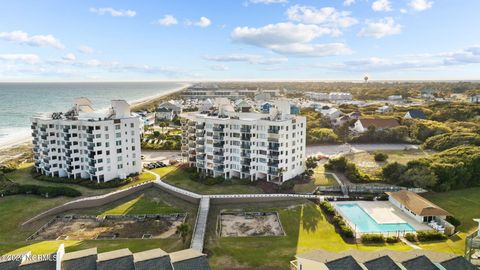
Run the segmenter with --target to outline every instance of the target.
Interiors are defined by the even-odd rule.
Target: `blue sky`
[[[128,1],[124,0],[92,1],[15,0],[0,2],[0,81],[57,81],[174,80],[360,80],[366,74],[377,80],[466,79],[479,79],[480,69],[480,1],[466,0],[313,0],[309,1],[283,0],[230,0],[214,1],[190,0]]]

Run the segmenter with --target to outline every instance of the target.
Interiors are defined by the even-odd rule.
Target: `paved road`
[[[418,145],[408,144],[341,144],[339,145],[327,145],[307,146],[306,151],[307,156],[317,155],[334,156],[351,153],[366,151],[389,150],[418,149]]]
[[[142,150],[141,152],[144,157],[143,162],[162,161],[167,161],[171,159],[177,159],[181,158],[181,152],[179,151],[166,151],[146,150]]]

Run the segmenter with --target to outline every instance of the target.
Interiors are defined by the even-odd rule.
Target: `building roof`
[[[425,256],[424,255],[422,256],[416,257],[407,261],[401,263],[408,270],[438,270],[438,267],[429,259]]]
[[[356,260],[351,256],[346,256],[326,263],[327,268],[330,270],[364,270]]]
[[[97,261],[97,248],[90,248],[92,249],[87,249],[74,252],[67,253],[66,252],[62,258],[62,270],[85,270],[96,269]]]
[[[174,111],[170,108],[162,107],[158,107],[156,110],[156,112],[172,112]]]
[[[87,249],[73,252],[65,253],[63,257],[62,256],[62,261],[77,259],[84,257],[95,255],[97,255],[97,248],[89,248],[91,249]]]
[[[170,253],[170,256],[173,267],[176,270],[188,270],[192,269],[201,270],[210,270],[206,256],[202,253],[193,249],[187,249],[179,251]]]
[[[381,257],[368,261],[364,263],[365,267],[369,270],[402,270],[398,265],[393,259],[386,255]]]
[[[171,270],[173,269],[171,263],[170,258],[166,252],[161,249],[157,248],[158,249],[154,249],[136,253],[133,254],[134,258],[135,270],[147,270],[154,269]]]
[[[391,118],[389,119],[359,119],[359,120],[363,127],[368,128],[369,126],[373,126],[376,128],[384,129],[385,128],[391,128],[396,127],[400,125],[398,121],[395,119]]]
[[[454,258],[447,261],[442,262],[441,265],[447,270],[477,270],[477,268],[470,263],[463,257],[459,257],[461,256]]]
[[[462,257],[455,254],[425,250],[411,250],[406,252],[390,250],[382,250],[371,252],[351,249],[341,252],[333,252],[322,250],[315,250],[307,253],[295,255],[298,260],[307,260],[325,264],[329,270],[334,269],[340,269],[344,270],[348,269],[379,270],[385,270],[410,269],[419,270],[430,269],[429,266],[434,265],[447,265],[451,264],[451,268],[446,268],[446,270],[456,269],[461,270],[471,270],[471,268],[461,268],[471,266],[471,264]],[[356,266],[352,259],[363,268],[355,268]],[[433,269],[438,270],[438,268]]]
[[[403,205],[416,214],[420,216],[449,216],[450,214],[445,210],[434,204],[426,199],[415,193],[407,190],[402,190],[395,192],[387,192],[387,194]]]
[[[423,111],[419,110],[412,110],[408,111],[408,113],[409,114],[411,118],[422,119],[426,119],[426,116]]]

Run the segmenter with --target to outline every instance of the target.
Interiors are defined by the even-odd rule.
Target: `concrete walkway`
[[[192,238],[191,244],[191,248],[201,252],[203,251],[204,240],[205,236],[208,216],[210,204],[210,198],[207,196],[205,196],[201,198],[198,210],[196,222]]]
[[[412,243],[406,239],[402,236],[401,235],[400,240],[403,242],[414,249],[416,249],[421,250],[422,248]]]

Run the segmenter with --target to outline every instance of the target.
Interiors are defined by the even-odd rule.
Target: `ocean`
[[[24,140],[29,137],[30,129],[30,117],[38,112],[67,111],[73,106],[73,99],[76,97],[87,97],[92,101],[94,109],[104,109],[108,107],[111,99],[125,99],[131,104],[181,88],[186,84],[173,82],[93,82],[91,83],[0,83],[0,146],[10,143],[15,140]]]

